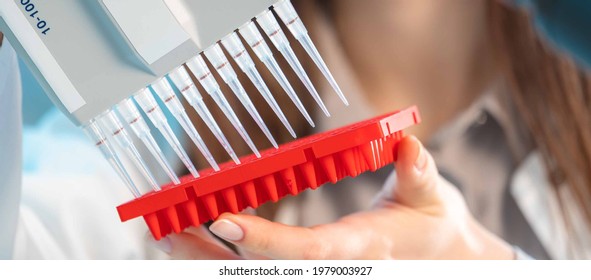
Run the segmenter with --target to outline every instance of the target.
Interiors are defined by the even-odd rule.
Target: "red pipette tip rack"
[[[395,161],[396,148],[403,135],[403,130],[420,122],[420,116],[417,108],[413,106],[408,109],[385,115],[330,131],[314,135],[291,142],[274,149],[263,151],[259,159],[253,155],[242,157],[239,165],[230,162],[220,165],[221,171],[205,170],[200,172],[201,177],[184,176],[181,180],[181,184],[164,186],[161,191],[150,193],[117,207],[120,218],[124,222],[142,215],[156,241],[173,232],[178,233],[190,226],[198,226],[206,222],[217,218],[221,213],[228,212],[236,213],[248,207],[256,208],[267,201],[277,201],[287,195],[296,195],[308,188],[315,189],[325,183],[330,182],[335,183],[347,176],[355,177],[366,171],[374,171]]]

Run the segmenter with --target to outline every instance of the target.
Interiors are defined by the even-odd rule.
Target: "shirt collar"
[[[533,144],[526,128],[516,108],[510,99],[510,93],[505,83],[497,82],[486,91],[470,106],[437,131],[427,144],[428,148],[438,149],[450,141],[454,141],[463,135],[470,132],[471,129],[477,129],[482,126],[487,122],[494,121],[500,125],[505,135],[505,139],[517,162],[521,162],[533,149]]]

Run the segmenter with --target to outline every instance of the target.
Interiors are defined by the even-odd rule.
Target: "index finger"
[[[224,214],[215,223],[210,226],[210,230],[218,236],[250,252],[254,253],[275,259],[316,259],[333,258],[337,247],[343,236],[331,236],[331,232],[333,232],[334,224],[310,228],[290,226],[270,221],[256,216]]]

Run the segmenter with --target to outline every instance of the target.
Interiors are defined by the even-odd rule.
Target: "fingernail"
[[[219,237],[229,241],[238,241],[244,238],[244,233],[240,226],[226,219],[222,219],[215,222],[209,227],[210,231]]]
[[[417,157],[415,161],[414,166],[417,171],[417,172],[422,173],[424,170],[427,164],[427,156],[423,146],[422,145],[419,141],[419,140],[415,138],[415,140],[419,146],[419,151]]]
[[[169,254],[172,252],[172,244],[170,238],[166,237],[164,237],[159,240],[155,240],[151,235],[147,237],[148,243],[149,244],[153,247],[166,253]]]

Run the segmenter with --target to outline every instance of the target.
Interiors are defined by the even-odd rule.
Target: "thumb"
[[[390,194],[394,201],[410,207],[416,208],[428,206],[440,203],[439,194],[439,187],[438,183],[439,179],[438,170],[432,157],[417,138],[413,136],[407,136],[399,144],[396,166],[396,182],[391,183],[392,186],[385,186],[391,188]]]

